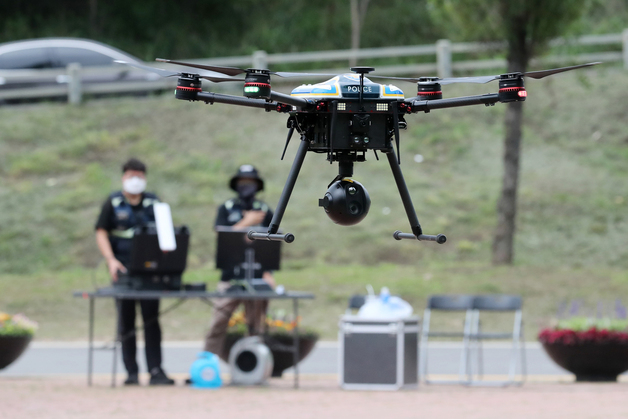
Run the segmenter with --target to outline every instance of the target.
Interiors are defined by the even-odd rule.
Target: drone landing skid
[[[246,236],[251,240],[256,240],[279,241],[284,241],[287,243],[292,243],[296,237],[291,233],[283,234],[259,233],[254,231],[249,231]]]
[[[396,240],[407,239],[415,239],[421,241],[434,241],[439,244],[442,244],[446,242],[446,236],[442,234],[434,235],[424,235],[417,216],[408,190],[399,164],[399,160],[395,154],[394,150],[391,148],[386,153],[401,199],[411,227],[412,233],[403,233],[399,231],[395,231],[393,236]]]
[[[434,241],[438,243],[438,244],[442,244],[446,242],[446,236],[442,234],[434,235],[422,235],[416,236],[413,234],[406,233],[402,233],[402,232],[398,230],[393,233],[393,237],[397,240],[408,239],[412,240],[427,241]]]
[[[269,229],[267,233],[260,233],[252,231],[248,232],[247,237],[252,240],[284,241],[291,244],[295,239],[294,235],[290,233],[284,234],[278,234],[279,227],[293,189],[309,147],[309,143],[305,135],[302,135],[300,144],[274,214]],[[446,236],[442,234],[434,235],[424,235],[419,222],[396,155],[392,147],[385,151],[409,221],[413,233],[403,233],[399,231],[395,231],[393,236],[396,240],[407,239],[412,239],[422,241],[433,241],[439,244],[446,243]],[[339,160],[339,176],[352,176],[352,162]]]

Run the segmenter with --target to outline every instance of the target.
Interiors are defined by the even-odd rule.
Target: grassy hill
[[[628,131],[626,127],[628,76],[623,70],[602,68],[528,82],[516,246],[516,266],[495,269],[489,265],[496,201],[501,183],[504,104],[437,111],[407,117],[408,131],[402,132],[401,163],[420,220],[427,234],[446,233],[449,239],[446,245],[393,240],[393,230],[408,231],[408,223],[387,162],[367,155],[368,162],[355,165],[354,177],[366,186],[373,202],[368,217],[356,227],[342,227],[331,223],[317,203],[338,170],[320,155],[308,154],[282,224],[283,229],[297,235],[295,243],[283,246],[284,269],[276,274],[279,282],[291,287],[315,292],[320,298],[305,308],[306,323],[316,325],[330,338],[348,295],[362,291],[364,284],[387,285],[420,308],[427,295],[436,292],[513,292],[525,294],[529,329],[535,330],[540,320],[549,318],[562,299],[583,298],[594,304],[599,299],[611,301],[628,292],[628,188]],[[100,205],[111,190],[120,188],[120,163],[135,155],[148,163],[149,188],[171,205],[176,224],[188,224],[192,232],[188,279],[215,281],[219,274],[213,268],[215,237],[212,228],[216,207],[231,195],[226,183],[241,163],[254,163],[266,180],[265,201],[275,206],[297,148],[294,139],[283,161],[279,160],[286,136],[285,115],[238,107],[181,102],[170,96],[89,101],[79,108],[55,103],[0,108],[0,309],[25,312],[47,324],[40,336],[48,338],[82,338],[84,327],[72,319],[83,314],[84,307],[67,296],[70,290],[107,282],[93,236],[93,227]],[[195,338],[209,316],[196,308],[184,309],[173,321],[170,338]],[[492,92],[497,86],[448,86],[444,96]],[[415,86],[402,85],[409,97]],[[414,161],[417,154],[424,156],[421,163]]]

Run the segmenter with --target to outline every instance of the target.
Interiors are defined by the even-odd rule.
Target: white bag
[[[378,297],[374,295],[371,287],[365,303],[359,310],[357,315],[362,318],[377,319],[399,319],[411,316],[413,312],[411,305],[407,302],[396,296],[391,296],[387,287],[382,288]]]

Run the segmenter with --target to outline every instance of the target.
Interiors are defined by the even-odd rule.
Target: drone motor
[[[199,76],[194,74],[182,74],[178,79],[176,88],[175,95],[177,99],[186,100],[196,100],[198,92],[201,92],[202,88],[201,82]]]
[[[418,80],[417,85],[417,98],[424,100],[434,100],[443,98],[442,93],[442,89],[441,84],[437,82],[438,78],[425,77]]]
[[[246,74],[244,86],[244,96],[250,98],[258,98],[269,99],[271,94],[270,73],[268,70],[249,69]]]
[[[527,94],[524,85],[523,77],[518,74],[505,74],[499,80],[499,100],[502,102],[525,101]]]
[[[371,202],[369,194],[362,184],[350,178],[343,178],[332,183],[325,194],[324,198],[319,200],[319,206],[323,207],[329,218],[337,224],[345,226],[355,225],[364,219],[369,211]]]

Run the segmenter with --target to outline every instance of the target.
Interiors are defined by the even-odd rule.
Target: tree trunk
[[[493,244],[493,264],[512,264],[514,256],[514,242],[518,184],[520,155],[521,133],[523,111],[522,102],[514,102],[507,105],[505,117],[505,127],[506,135],[504,141],[504,171],[501,194],[497,208],[497,224]]]
[[[91,37],[97,37],[100,33],[100,29],[98,23],[98,0],[88,0],[89,8],[89,29]]]
[[[492,262],[496,265],[513,263],[514,255],[514,239],[516,227],[517,196],[519,177],[520,154],[522,134],[523,102],[512,102],[507,105],[505,117],[504,162],[504,170],[501,193],[497,206],[497,222],[492,249]],[[528,44],[526,23],[529,19],[525,14],[521,15],[511,15],[508,60],[508,72],[525,72],[527,68],[531,54],[531,45]]]
[[[360,48],[360,40],[361,30],[368,6],[370,0],[350,0],[351,26],[351,48],[354,53]],[[349,64],[352,67],[357,64],[357,56],[351,55]]]

